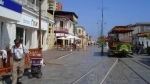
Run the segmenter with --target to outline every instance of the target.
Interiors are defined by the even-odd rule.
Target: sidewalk
[[[48,51],[43,51],[42,53],[43,55],[44,63],[54,59],[56,59],[63,56],[74,52],[75,51],[55,51],[57,50],[53,51],[47,50]]]

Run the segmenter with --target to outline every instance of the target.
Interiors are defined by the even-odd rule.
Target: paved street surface
[[[52,51],[46,50],[48,51],[44,51],[42,52],[44,61],[45,62],[55,59],[68,54],[73,52],[69,51],[58,51],[56,50]]]
[[[88,51],[77,51],[71,54],[59,57],[59,58],[48,60],[47,58],[47,64],[43,67],[42,68],[43,75],[41,79],[34,78],[32,79],[28,79],[27,74],[23,77],[23,80],[22,80],[24,84],[150,84],[150,79],[149,81],[150,75],[150,71],[149,66],[146,65],[138,60],[136,59],[141,59],[134,56],[133,57],[135,58],[125,57],[127,58],[108,57],[106,52],[102,56],[100,53],[100,48],[98,48],[95,46],[90,46]],[[7,84],[10,84],[10,80],[6,80]]]

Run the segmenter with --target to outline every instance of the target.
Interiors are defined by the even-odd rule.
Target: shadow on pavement
[[[140,62],[146,65],[150,66],[150,58],[141,58],[143,59],[139,60]]]
[[[94,56],[107,56],[107,52],[102,52],[104,53],[98,52],[94,52]]]
[[[9,76],[3,79],[3,84],[11,84],[12,82],[11,75],[9,75]],[[27,70],[25,70],[23,76],[29,76],[30,72]]]

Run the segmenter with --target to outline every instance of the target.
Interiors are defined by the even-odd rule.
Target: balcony
[[[68,29],[67,28],[55,27],[54,32],[55,33],[63,33],[68,34]]]
[[[80,38],[85,38],[84,34],[79,33],[76,35]]]
[[[48,0],[48,3],[55,3],[55,0]]]
[[[52,14],[48,13],[47,12],[47,17],[52,20],[54,20],[54,16]]]
[[[33,4],[30,2],[26,0],[13,0],[16,2],[24,6],[27,6],[29,8],[35,10],[33,11],[38,11],[39,10],[39,6],[38,8],[35,4]]]

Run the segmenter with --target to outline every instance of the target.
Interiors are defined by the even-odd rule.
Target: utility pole
[[[101,33],[100,31],[101,35],[101,39],[103,36],[103,8],[104,10],[103,5],[103,0],[102,1],[102,15],[101,28]],[[104,43],[105,42],[101,41],[101,53],[103,53],[104,49]]]
[[[38,48],[41,48],[41,32],[42,34],[41,27],[41,1],[43,0],[39,0],[39,32],[38,30],[39,34],[38,37],[39,41],[38,44]]]

